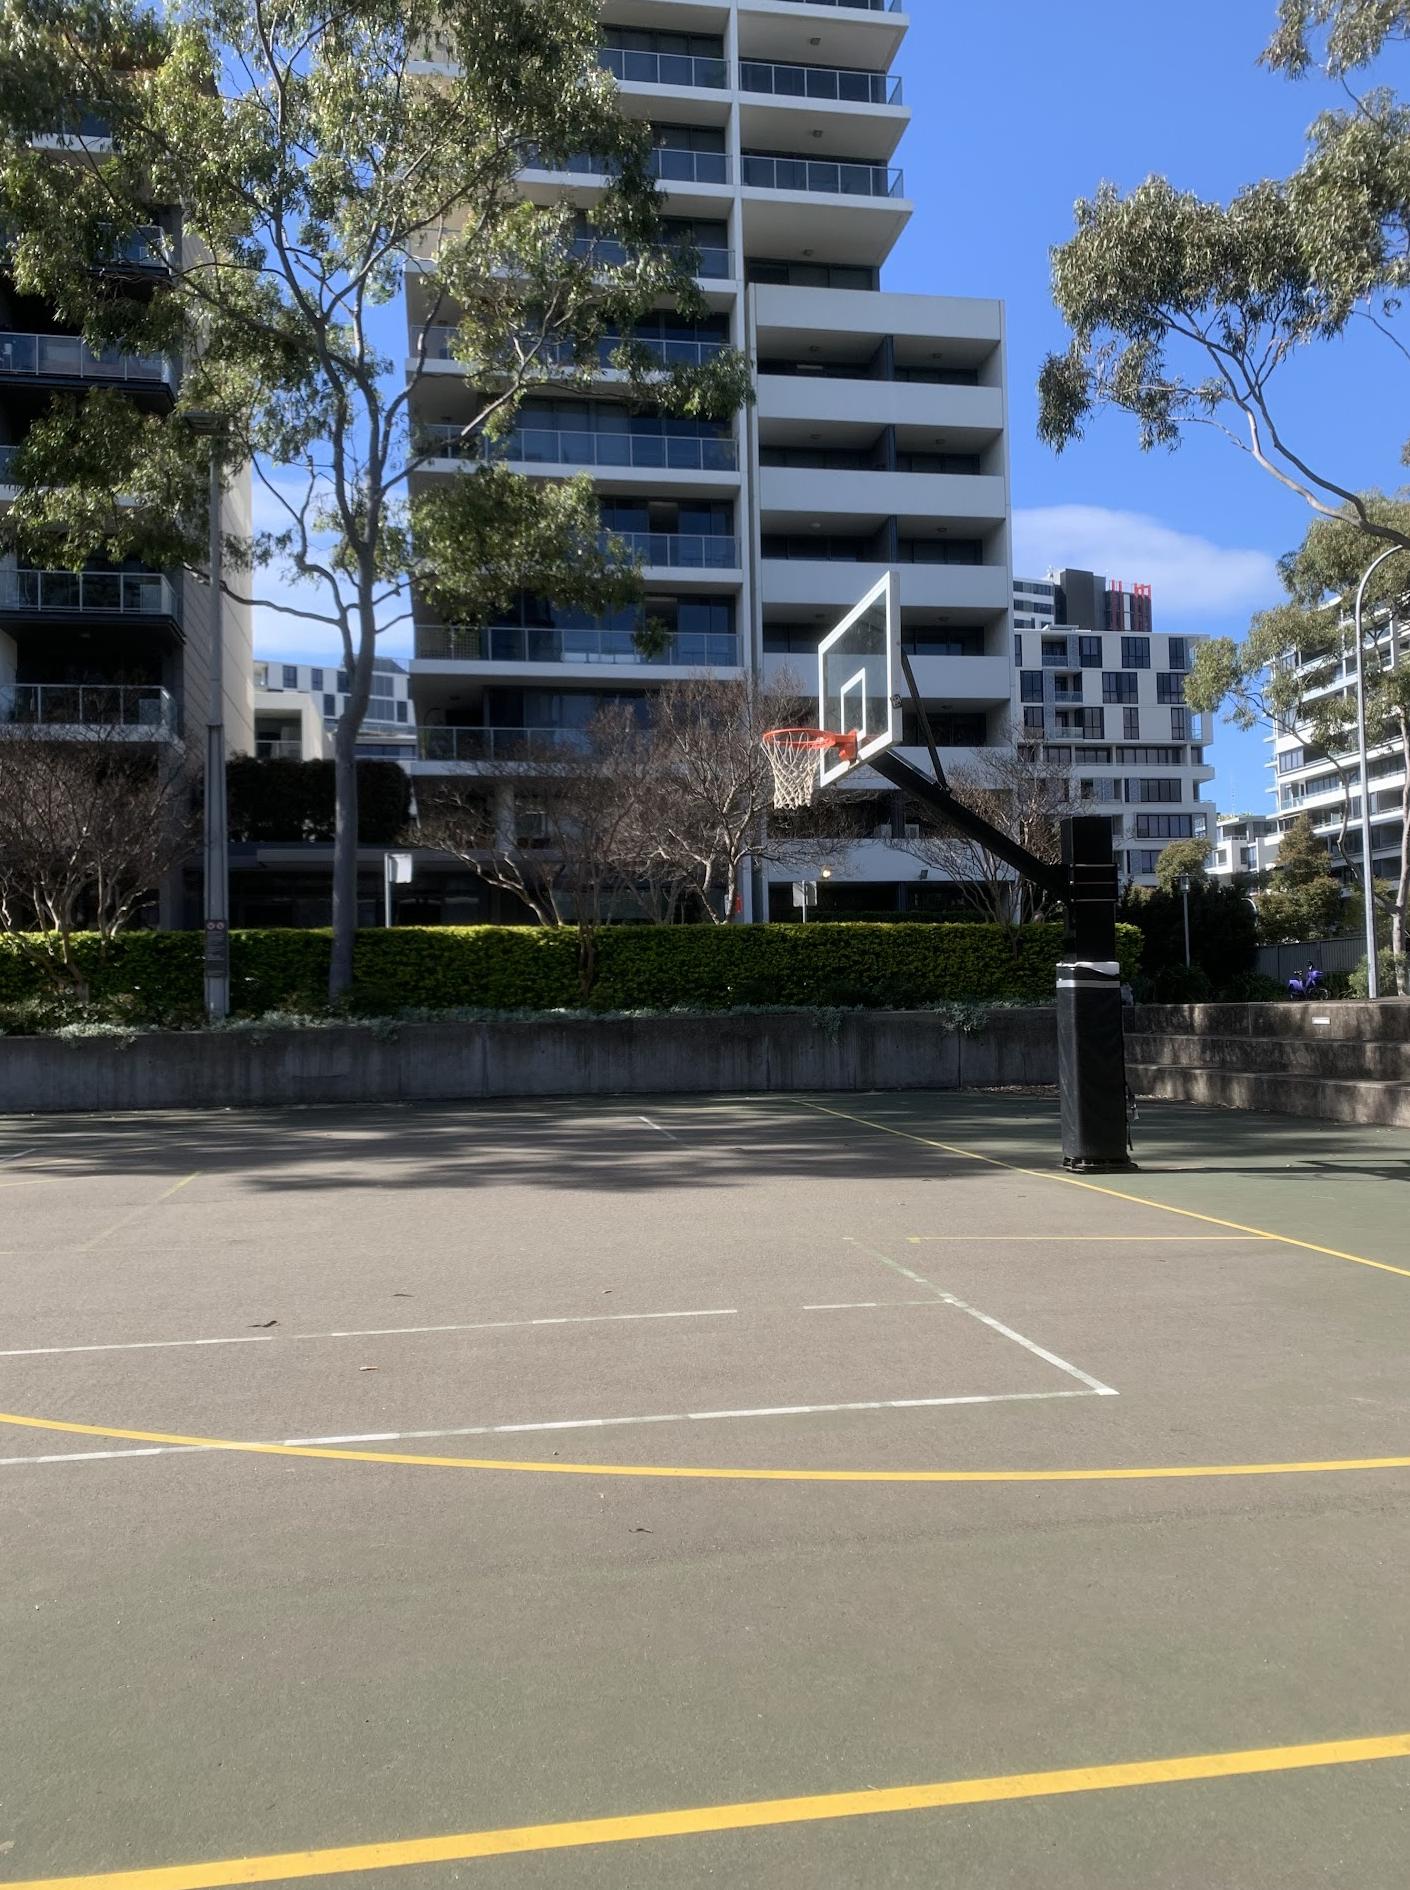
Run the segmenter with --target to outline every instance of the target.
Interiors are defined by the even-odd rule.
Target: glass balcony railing
[[[588,739],[586,730],[569,727],[476,727],[424,727],[418,730],[418,752],[422,759],[451,762],[523,762],[559,759],[586,750]]]
[[[820,5],[878,12],[902,12],[902,0],[797,0],[802,4]]]
[[[11,472],[12,467],[19,450],[17,446],[10,444],[0,444],[0,488],[14,484]]]
[[[569,253],[576,259],[596,261],[606,267],[622,267],[633,261],[634,253],[631,247],[614,238],[598,236],[579,236],[569,242]],[[702,279],[729,279],[732,275],[732,262],[728,248],[709,246],[695,246],[691,253],[695,276]],[[657,247],[668,253],[679,253],[678,245],[666,244]]]
[[[298,737],[256,737],[256,759],[278,759],[298,761],[303,759],[303,745]]]
[[[116,572],[72,572],[57,570],[11,569],[0,571],[0,610],[69,614],[89,612],[179,618],[179,604],[172,584],[160,574]]]
[[[739,84],[741,91],[791,97],[884,105],[900,104],[902,98],[901,80],[885,73],[856,69],[839,69],[741,60]]]
[[[460,662],[543,663],[675,666],[689,668],[735,668],[741,663],[739,637],[730,633],[680,633],[657,654],[642,656],[630,629],[591,626],[557,629],[528,629],[516,626],[461,627],[422,626],[416,633],[417,658]]]
[[[625,532],[613,534],[629,553],[647,567],[686,569],[738,569],[740,560],[738,539],[732,535],[661,532]]]
[[[633,339],[664,365],[701,365],[718,357],[730,344],[724,339],[710,336],[696,337],[678,337],[640,336]],[[456,330],[451,325],[434,325],[424,329],[426,357],[430,360],[453,360],[452,345]],[[545,370],[575,368],[576,356],[568,348],[551,346],[542,351],[541,358]],[[622,337],[603,337],[596,346],[597,366],[606,369],[613,367],[613,355],[622,344]]]
[[[156,686],[37,684],[19,684],[0,688],[0,725],[88,727],[94,729],[149,730],[156,734],[175,734],[177,723],[175,702],[167,690]]]
[[[538,464],[626,467],[705,471],[734,471],[737,466],[737,447],[732,438],[516,428],[489,448],[489,457]],[[439,423],[422,430],[426,448],[437,456],[470,460],[481,458],[482,444],[478,438],[465,439],[459,427]]]
[[[157,226],[142,226],[112,242],[107,253],[107,261],[112,265],[164,271],[167,267],[164,232]]]
[[[38,150],[75,150],[100,151],[113,149],[112,127],[110,122],[96,113],[82,113],[55,126],[31,134],[29,141],[31,148]]]
[[[903,173],[897,168],[860,162],[753,156],[745,155],[742,160],[742,182],[748,187],[887,198],[904,196]]]
[[[0,332],[0,377],[64,378],[175,384],[174,364],[162,357],[127,353],[115,348],[95,350],[79,336]]]
[[[727,184],[730,180],[729,158],[724,152],[694,150],[663,146],[652,149],[648,158],[649,174],[661,181]],[[588,152],[576,152],[565,158],[547,160],[530,147],[524,154],[525,169],[547,171],[552,173],[610,178],[620,169],[616,161]]]
[[[679,87],[725,89],[728,83],[728,64],[724,58],[692,56],[681,54],[631,50],[617,47],[601,47],[598,53],[599,63],[620,81]]]

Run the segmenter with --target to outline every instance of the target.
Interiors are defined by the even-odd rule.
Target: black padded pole
[[[1063,855],[1069,878],[1069,934],[1064,956],[1057,968],[1057,1010],[1062,1157],[1064,1167],[1078,1172],[1104,1172],[1134,1169],[1128,1146],[1123,1006],[1116,943],[1117,878],[1108,819],[1083,815],[1063,820]]]

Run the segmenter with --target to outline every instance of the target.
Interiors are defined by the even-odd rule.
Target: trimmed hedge
[[[909,1008],[959,1000],[1051,1001],[1063,933],[1059,926],[1032,926],[1015,933],[989,925],[822,924],[799,926],[717,927],[611,926],[598,933],[599,974],[589,1008],[611,1010],[726,1009],[744,1005]],[[364,930],[358,934],[350,1009],[361,1015],[391,1015],[408,1008],[524,1010],[580,1009],[576,934],[571,928],[480,926]],[[202,991],[202,934],[132,931],[118,937],[105,956],[94,934],[77,942],[95,1004],[143,1023],[199,1023]],[[331,934],[325,930],[267,929],[231,933],[232,1009],[254,1017],[270,1011],[316,1012],[324,1008]],[[46,985],[10,937],[0,936],[0,1005],[41,996]],[[1140,934],[1124,925],[1118,937],[1123,973],[1129,980],[1139,964]]]

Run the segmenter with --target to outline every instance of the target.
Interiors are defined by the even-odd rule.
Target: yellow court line
[[[1085,1235],[913,1235],[905,1237],[908,1244],[975,1244],[984,1243],[1013,1244],[1034,1243],[1045,1244],[1089,1244],[1096,1242],[1127,1244],[1245,1244],[1242,1235]],[[1272,1240],[1280,1238],[1271,1234],[1259,1237]]]
[[[230,1887],[575,1848],[1140,1787],[1231,1778],[1410,1757],[1410,1732],[1386,1736],[1211,1754],[778,1799],[691,1807],[679,1810],[571,1821],[84,1875],[32,1879],[10,1885],[10,1890],[226,1890]]]
[[[169,1187],[152,1202],[132,1209],[122,1215],[114,1222],[78,1246],[74,1251],[80,1253],[87,1252],[135,1220],[150,1212],[151,1208],[164,1203],[186,1186],[200,1178],[201,1170],[187,1175]]]
[[[1233,1464],[983,1470],[888,1470],[811,1468],[807,1469],[524,1461],[365,1451],[340,1447],[284,1444],[124,1428],[0,1412],[0,1424],[28,1429],[219,1452],[450,1469],[596,1477],[790,1483],[979,1484],[1181,1480],[1359,1472],[1410,1468],[1410,1456]]]
[[[1270,1231],[1100,1185],[1068,1173],[1029,1168],[985,1153],[953,1145],[885,1123],[833,1108],[800,1097],[793,1100],[814,1111],[863,1126],[943,1152],[1039,1180],[1060,1183],[1091,1191],[1129,1204],[1140,1205],[1263,1240],[1268,1240],[1410,1278],[1410,1269]]]

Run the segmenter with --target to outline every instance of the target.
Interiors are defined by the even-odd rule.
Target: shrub
[[[1287,999],[1289,995],[1285,985],[1270,975],[1255,971],[1239,974],[1218,986],[1216,993],[1216,1001],[1234,1003],[1273,1002]]]
[[[1059,926],[922,925],[812,924],[794,927],[608,926],[598,935],[599,974],[589,1005],[600,1010],[728,1009],[741,1006],[906,1008],[960,1001],[1051,1002],[1063,934]],[[485,926],[363,930],[357,937],[349,1011],[386,1017],[407,1010],[539,1011],[580,1008],[575,932],[570,928]],[[76,946],[93,994],[88,1017],[187,1027],[201,1021],[203,940],[199,933],[122,933],[105,951],[91,934]],[[323,1012],[330,948],[329,931],[269,929],[231,933],[231,1008],[238,1015]],[[39,997],[35,973],[10,939],[0,936],[0,1007]],[[1123,926],[1118,941],[1124,976],[1131,979],[1139,963],[1140,934]]]
[[[1158,1004],[1174,1004],[1208,1002],[1213,994],[1213,987],[1210,979],[1202,967],[1196,964],[1188,966],[1181,963],[1163,966],[1150,981],[1151,1001]]]

